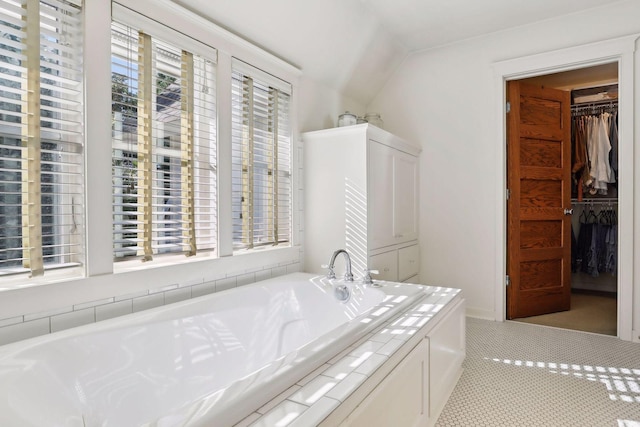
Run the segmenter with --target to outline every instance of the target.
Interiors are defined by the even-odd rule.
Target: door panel
[[[394,218],[393,222],[394,230],[394,236],[398,242],[414,240],[418,239],[418,165],[417,158],[401,151],[395,149],[394,156]]]
[[[570,210],[570,143],[571,135],[570,112],[570,93],[521,83],[514,81],[508,82],[507,89],[511,110],[508,114],[507,172],[510,197],[508,202],[507,259],[507,273],[512,281],[507,289],[507,317],[510,319],[566,310],[570,308],[570,257],[571,217],[565,213],[565,208]]]

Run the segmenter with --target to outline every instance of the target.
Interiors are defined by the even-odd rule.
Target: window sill
[[[74,266],[47,270],[43,276],[35,277],[28,277],[28,273],[11,275],[1,276],[0,292],[14,290],[30,288],[32,287],[83,279],[85,276],[84,268],[80,265]]]

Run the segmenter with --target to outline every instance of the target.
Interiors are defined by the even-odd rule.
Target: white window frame
[[[16,87],[6,86],[7,100],[13,95],[21,95],[21,102],[14,98],[12,105],[23,104],[11,116],[22,116],[19,124],[9,121],[2,124],[3,136],[21,139],[21,143],[8,151],[22,151],[21,158],[7,157],[8,164],[20,161],[21,169],[15,169],[9,166],[7,172],[20,171],[22,181],[20,218],[16,219],[16,224],[21,224],[21,235],[8,241],[13,245],[18,238],[21,242],[20,246],[0,251],[2,261],[9,260],[17,252],[21,252],[20,266],[7,266],[0,262],[0,277],[19,282],[43,276],[48,280],[53,276],[77,277],[83,275],[85,260],[83,209],[85,187],[83,178],[84,122],[80,100],[83,93],[83,71],[80,67],[80,75],[75,75],[83,58],[72,54],[81,54],[84,34],[70,44],[63,38],[71,39],[83,17],[82,3],[72,1],[56,2],[53,9],[39,0],[23,0],[17,3],[7,1],[2,6],[6,13],[1,19],[13,26],[23,25],[15,33],[24,32],[23,39],[15,43],[5,37],[2,42],[9,48],[21,45],[21,64],[12,71],[20,70],[26,61],[27,69],[18,75],[6,79],[20,84]],[[49,193],[44,189],[51,186],[57,189],[51,192],[51,201],[43,206],[41,194]],[[10,63],[1,63],[4,69],[13,70]],[[67,13],[73,9],[78,13],[69,19]],[[45,145],[58,145],[53,153]],[[51,218],[53,222],[45,222],[42,218]],[[8,229],[18,228],[12,224]]]
[[[212,95],[205,93],[203,75],[215,79],[216,50],[136,13],[114,4],[112,21],[119,41],[123,37],[132,44],[117,43],[119,55],[131,55],[127,47],[144,43],[154,50],[144,58],[126,58],[143,71],[142,61],[148,62],[147,88],[150,92],[146,101],[136,96],[138,112],[143,106],[151,120],[137,120],[137,131],[129,134],[130,143],[126,143],[118,136],[126,134],[117,126],[113,132],[113,149],[121,152],[130,151],[140,161],[148,157],[146,168],[133,168],[132,181],[137,188],[136,196],[139,209],[133,216],[135,221],[145,222],[126,233],[137,237],[125,239],[118,226],[124,224],[117,212],[117,196],[114,196],[114,260],[118,263],[136,264],[138,260],[149,261],[165,258],[164,263],[184,261],[179,255],[195,256],[198,252],[204,256],[215,257],[217,244],[216,233],[217,209],[215,163],[217,137],[215,116],[207,117],[206,113],[215,113],[215,87],[211,88]],[[172,72],[177,80],[182,82],[180,92],[190,92],[195,96],[181,95],[181,104],[169,106],[173,111],[159,109],[155,72]],[[214,228],[214,245],[206,244],[203,227]],[[175,201],[164,206],[181,205],[177,211],[172,209],[167,219],[167,210],[160,205],[168,197]],[[127,85],[139,86],[142,82],[143,73],[127,79]],[[180,182],[165,182],[168,165],[170,179],[180,175]],[[163,111],[171,112],[169,123],[162,119]],[[138,157],[146,146],[150,152],[149,156]],[[167,139],[171,142],[172,148],[166,148],[160,143]],[[113,125],[123,125],[116,112]],[[123,242],[133,242],[135,247],[123,246]],[[176,107],[183,112],[174,118]],[[214,218],[208,225],[199,219],[207,220]],[[208,144],[212,144],[213,153],[209,152]],[[212,154],[212,165],[206,154]],[[212,104],[206,107],[201,106],[203,102]],[[211,182],[208,187],[201,182]],[[174,131],[165,134],[171,127]],[[122,170],[115,167],[114,172]]]
[[[138,0],[134,4],[113,2],[114,19],[122,12],[135,12],[160,24],[155,33],[159,38],[163,36],[161,25],[165,23],[174,30],[209,46],[215,47],[217,51],[217,68],[216,79],[218,134],[218,219],[218,237],[217,258],[254,253],[250,258],[256,260],[250,264],[256,268],[269,264],[274,257],[270,252],[275,251],[287,253],[286,257],[298,258],[300,241],[299,229],[301,209],[301,192],[298,185],[300,174],[298,161],[301,156],[298,139],[297,112],[297,90],[301,73],[299,69],[251,44],[241,38],[182,8],[167,0]],[[285,247],[266,247],[261,250],[234,252],[232,230],[231,193],[231,69],[234,58],[241,60],[269,75],[276,76],[278,80],[289,82],[291,90],[290,115],[291,151],[291,235],[290,244]],[[161,266],[173,265],[184,261],[184,257],[167,255],[157,262],[132,265],[125,263],[115,263],[112,268],[116,273]],[[209,256],[204,254],[199,254],[188,260],[191,262]],[[136,24],[129,19],[128,23]]]

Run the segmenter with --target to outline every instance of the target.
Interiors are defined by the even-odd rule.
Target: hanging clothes
[[[617,182],[618,152],[617,126],[616,122],[617,116],[614,112],[604,111],[597,113],[590,113],[587,109],[587,112],[574,111],[572,123],[572,173],[573,177],[572,184],[572,194],[580,196],[584,194],[593,195],[597,194],[608,195],[609,186]]]
[[[604,273],[616,274],[617,270],[617,216],[614,209],[610,207],[602,209],[597,216],[592,206],[588,210],[584,209],[580,216],[578,237],[575,246],[575,261],[572,255],[572,270],[587,273],[594,277]],[[572,246],[572,253],[574,249]]]

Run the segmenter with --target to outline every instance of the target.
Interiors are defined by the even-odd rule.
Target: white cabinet
[[[411,351],[383,381],[349,416],[341,425],[345,427],[400,426],[421,426],[427,424],[428,417],[429,369],[429,355],[428,338],[425,338]]]
[[[369,190],[371,201],[370,215],[371,219],[371,247],[374,249],[417,239],[418,235],[418,166],[417,157],[383,144],[371,143],[369,147],[369,168],[371,175]]]
[[[409,279],[416,276],[419,272],[419,249],[418,245],[410,245],[412,246],[405,247],[398,250],[398,281],[410,281]]]
[[[430,361],[429,370],[430,386],[432,391],[429,395],[429,401],[430,413],[436,417],[431,421],[435,422],[445,405],[462,372],[462,364],[466,355],[465,310],[464,300],[459,302],[452,308],[450,313],[433,327],[429,334],[430,348]]]
[[[327,423],[322,425],[334,425],[338,424],[342,427],[377,426],[425,426],[430,427],[435,425],[462,372],[462,363],[466,355],[465,332],[465,300],[461,298],[456,301],[448,304],[415,334],[415,338],[419,340],[411,350],[404,357],[351,412],[342,422]],[[412,345],[410,339],[406,345]],[[438,323],[432,325],[432,320]]]
[[[393,250],[374,255],[369,257],[369,268],[378,271],[377,275],[374,275],[375,279],[390,281],[398,281],[398,260],[397,251]]]
[[[302,133],[304,158],[303,166],[304,220],[303,228],[304,238],[305,271],[322,273],[321,264],[327,264],[334,250],[343,248],[350,252],[354,276],[361,278],[364,268],[377,269],[381,273],[373,279],[400,281],[416,276],[418,272],[417,252],[418,238],[418,185],[419,175],[418,162],[419,148],[383,130],[367,124]],[[405,261],[402,249],[409,246],[416,246],[410,261]],[[343,265],[338,264],[335,274],[340,274]]]

